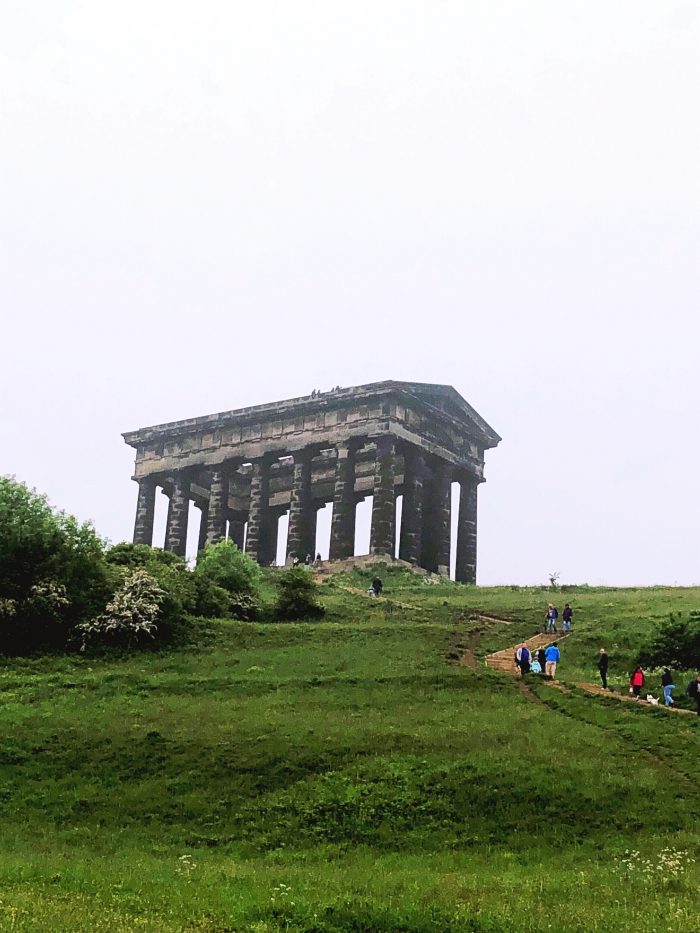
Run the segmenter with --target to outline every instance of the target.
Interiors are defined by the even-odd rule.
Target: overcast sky
[[[700,582],[698,387],[700,264],[700,3],[687,0],[370,0],[220,0],[0,0],[0,313],[2,317],[0,472],[16,474],[116,542],[132,534],[136,489],[123,430],[305,394],[312,389],[394,379],[452,384],[504,438],[486,457],[487,484],[480,489],[479,582],[540,583],[555,569],[564,582],[635,584]]]

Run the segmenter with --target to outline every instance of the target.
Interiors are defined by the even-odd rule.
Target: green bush
[[[195,573],[198,577],[208,580],[231,594],[247,593],[256,594],[260,578],[260,569],[258,564],[237,547],[233,541],[226,539],[213,545],[209,545],[198,553]]]
[[[0,613],[4,623],[0,628],[0,650],[11,653],[64,648],[76,624],[97,614],[103,609],[114,588],[114,582],[104,558],[104,544],[90,523],[80,523],[73,517],[53,509],[46,498],[11,477],[0,477]]]
[[[639,663],[647,667],[657,667],[668,666],[683,669],[700,669],[700,611],[692,611],[686,619],[672,616],[661,624],[650,641],[640,653]]]
[[[318,587],[314,580],[311,570],[300,565],[283,571],[277,577],[278,596],[275,611],[276,618],[284,620],[294,620],[308,618],[317,618],[323,615],[325,611],[318,598]]]

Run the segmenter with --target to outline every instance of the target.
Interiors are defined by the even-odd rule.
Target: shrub
[[[93,644],[100,644],[130,647],[155,637],[157,630],[157,621],[164,592],[153,577],[141,568],[129,572],[121,587],[107,605],[105,611],[95,619],[81,623],[75,629],[82,639],[82,650]]]
[[[282,571],[277,578],[278,596],[275,611],[276,617],[280,619],[293,620],[307,618],[316,618],[322,616],[325,611],[318,599],[318,587],[313,578],[312,572],[308,568],[299,566]]]
[[[671,617],[661,624],[650,641],[640,653],[639,661],[643,666],[650,667],[670,666],[682,669],[693,669],[700,670],[700,611],[693,611],[687,619]]]
[[[0,477],[0,613],[5,621],[0,631],[0,649],[17,653],[33,650],[64,647],[75,625],[101,611],[112,592],[114,584],[104,559],[104,544],[90,523],[80,523],[73,517],[52,509],[46,498],[10,477]]]
[[[232,594],[256,594],[261,574],[259,565],[236,546],[233,541],[226,539],[213,545],[209,545],[199,552],[195,570],[196,575],[211,582]]]

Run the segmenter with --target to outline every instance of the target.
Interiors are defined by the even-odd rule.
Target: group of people
[[[553,634],[557,632],[557,623],[559,616],[558,610],[554,605],[550,603],[547,608],[547,612],[545,616],[545,634]],[[571,627],[573,612],[569,603],[566,603],[562,613],[562,625],[563,631],[566,635],[571,631]]]
[[[661,677],[661,684],[665,707],[673,707],[675,703],[672,695],[676,688],[674,675],[669,668],[664,668]],[[629,693],[636,699],[640,698],[642,689],[646,682],[645,674],[641,666],[637,666],[631,674],[629,681]],[[698,715],[700,717],[700,673],[690,681],[686,689],[686,695],[695,702]]]
[[[553,642],[551,645],[532,651],[524,642],[517,646],[514,659],[522,678],[528,673],[542,674],[552,679],[556,677],[556,671],[560,658],[560,652],[557,642]]]

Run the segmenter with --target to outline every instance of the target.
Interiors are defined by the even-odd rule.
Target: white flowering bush
[[[82,639],[82,651],[90,644],[109,644],[130,647],[156,635],[157,621],[164,592],[155,579],[144,570],[138,569],[126,576],[125,580],[101,615],[76,627]]]

